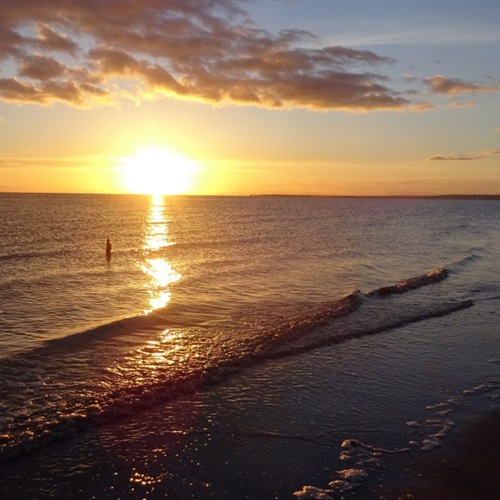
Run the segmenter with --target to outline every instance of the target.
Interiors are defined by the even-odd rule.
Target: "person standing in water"
[[[106,254],[107,258],[110,258],[111,256],[111,252],[112,246],[109,238],[108,237],[106,244]]]

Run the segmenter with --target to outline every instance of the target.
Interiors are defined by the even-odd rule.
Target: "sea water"
[[[288,498],[345,495],[361,478],[381,476],[384,453],[438,447],[455,423],[452,416],[481,397],[492,405],[499,387],[498,306],[500,299],[500,202],[492,200],[386,199],[291,197],[156,197],[138,196],[1,194],[2,236],[0,243],[0,493],[17,497],[134,498]],[[113,246],[110,258],[104,253],[108,236]]]

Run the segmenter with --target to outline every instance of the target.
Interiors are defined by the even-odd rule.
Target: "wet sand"
[[[442,447],[429,452],[409,453],[400,464],[399,474],[388,474],[377,487],[358,491],[356,498],[384,499],[391,500],[395,499],[438,500],[448,499],[459,500],[492,500],[500,498],[500,410],[496,409],[465,418],[444,442]]]

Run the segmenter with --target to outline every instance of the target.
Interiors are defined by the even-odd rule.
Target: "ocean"
[[[1,233],[0,248],[0,491],[3,498],[344,498],[385,479],[392,457],[409,450],[425,453],[439,446],[470,411],[495,406],[500,394],[500,200],[297,197],[264,196],[240,197],[26,194],[0,194]],[[113,246],[110,257],[105,253],[107,237]]]

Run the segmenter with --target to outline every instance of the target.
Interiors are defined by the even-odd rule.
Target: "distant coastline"
[[[323,197],[340,198],[369,198],[392,199],[446,199],[469,200],[500,200],[500,194],[482,195],[455,194],[443,195],[318,195],[296,194],[255,194],[249,196],[254,197],[315,197],[319,198]]]

